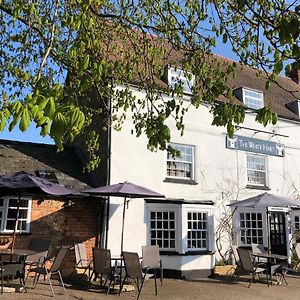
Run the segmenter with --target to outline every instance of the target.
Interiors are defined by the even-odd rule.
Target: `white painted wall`
[[[125,122],[121,132],[112,131],[111,157],[111,184],[128,181],[147,187],[165,195],[169,198],[182,198],[188,200],[212,200],[215,204],[213,209],[214,219],[214,231],[216,231],[220,220],[231,211],[226,205],[235,200],[241,200],[259,194],[265,191],[246,188],[246,152],[226,149],[225,144],[226,130],[222,127],[211,126],[212,118],[208,106],[203,105],[198,109],[191,108],[185,117],[185,133],[182,137],[173,124],[169,122],[172,133],[172,142],[195,145],[195,180],[197,185],[180,184],[164,182],[166,169],[166,153],[162,151],[153,152],[147,151],[147,139],[143,136],[137,138],[130,133],[133,125],[129,117]],[[299,196],[300,184],[300,128],[299,124],[280,119],[277,125],[264,127],[255,122],[255,117],[252,113],[248,113],[243,126],[260,130],[271,131],[276,130],[276,133],[287,135],[287,137],[262,133],[241,129],[236,133],[245,136],[252,136],[258,139],[274,141],[285,144],[285,157],[268,157],[268,177],[270,189],[269,193],[291,197]],[[141,253],[141,246],[147,243],[147,214],[144,199],[133,199],[126,210],[124,249]],[[123,198],[111,198],[111,204],[109,228],[108,245],[114,255],[120,254],[121,222],[122,218]],[[204,268],[212,268],[215,260],[209,255],[184,257],[168,256],[164,256],[164,264],[166,268],[170,267],[182,270]],[[229,239],[224,235],[223,241],[225,249]],[[140,96],[141,92],[135,91]]]

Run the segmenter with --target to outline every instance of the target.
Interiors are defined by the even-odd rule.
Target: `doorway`
[[[287,251],[286,230],[286,222],[285,213],[283,212],[271,212],[270,217],[270,235],[271,249],[271,253],[282,255],[287,255]]]

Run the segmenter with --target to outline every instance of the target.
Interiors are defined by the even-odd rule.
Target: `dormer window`
[[[245,105],[246,106],[249,108],[256,109],[260,109],[264,107],[263,94],[262,92],[252,90],[244,88],[242,88],[242,98]]]
[[[183,69],[173,67],[169,67],[168,70],[168,80],[169,86],[170,84],[172,88],[175,88],[175,86],[181,85],[183,90],[183,93],[191,95],[192,93],[192,88],[194,85],[195,77],[192,73],[181,70]]]
[[[300,102],[299,100],[295,100],[295,101],[290,102],[286,104],[286,107],[291,111],[298,116],[300,116]]]

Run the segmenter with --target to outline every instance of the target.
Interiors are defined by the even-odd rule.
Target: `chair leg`
[[[154,274],[155,288],[155,295],[157,295],[157,282],[156,271],[155,269]]]
[[[144,283],[146,275],[146,271],[142,279],[141,284],[138,288],[138,295],[136,299],[137,300],[139,299],[141,293]]]
[[[47,278],[49,282],[50,287],[52,292],[52,296],[55,297],[55,295],[51,280],[51,274],[47,274]]]
[[[127,276],[125,275],[123,280],[121,284],[120,282],[121,286],[120,284],[119,294],[119,296],[123,288],[125,281],[127,278]]]
[[[160,260],[160,278],[161,286],[163,286],[163,270],[162,263]]]
[[[35,289],[36,287],[36,286],[39,280],[40,276],[40,274],[36,273],[33,284],[34,286]]]
[[[59,270],[58,273],[62,287],[63,287],[64,292],[66,292],[65,286],[60,272]]]

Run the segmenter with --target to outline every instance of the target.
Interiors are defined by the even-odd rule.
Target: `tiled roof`
[[[54,171],[60,185],[61,184],[71,188],[76,192],[88,188],[88,187],[97,185],[95,178],[92,178],[90,174],[83,173],[83,165],[79,150],[77,147],[71,146],[66,146],[63,152],[57,152],[57,149],[55,145],[13,141],[4,140],[0,140],[0,175],[20,171],[25,171],[36,176],[35,170],[48,170]]]
[[[289,119],[300,121],[300,118],[294,113],[286,107],[287,103],[300,99],[300,86],[289,77],[278,76],[276,80],[279,84],[273,83],[268,90],[265,87],[267,79],[265,74],[260,77],[257,76],[257,70],[254,69],[248,66],[242,65],[237,64],[236,78],[229,78],[228,84],[235,89],[236,88],[244,87],[256,90],[263,92],[264,98],[264,106],[269,108],[278,114],[278,116]],[[224,98],[220,97],[220,100],[225,100]],[[240,103],[242,101],[235,99]]]

